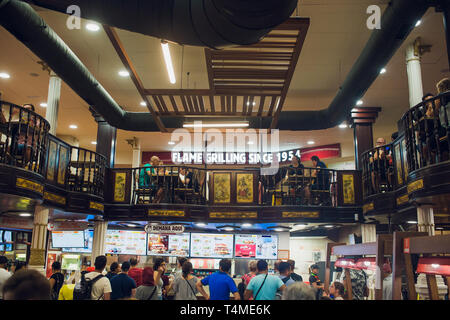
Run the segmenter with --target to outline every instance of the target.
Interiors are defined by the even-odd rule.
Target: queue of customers
[[[192,263],[181,257],[177,259],[178,270],[169,278],[166,274],[166,263],[164,259],[160,258],[155,259],[153,266],[137,267],[138,261],[133,258],[120,264],[114,261],[109,267],[109,271],[105,272],[107,260],[103,255],[95,258],[94,267],[83,267],[81,271],[70,275],[67,281],[61,271],[61,264],[57,262],[52,263],[52,276],[47,280],[42,274],[35,270],[28,270],[25,266],[14,270],[13,274],[7,271],[8,260],[3,256],[0,257],[0,299],[12,300],[165,300],[170,296],[176,300],[196,300],[201,296],[206,300],[229,300],[231,296],[235,300],[346,300],[346,291],[344,285],[338,281],[331,283],[328,291],[324,291],[324,285],[319,276],[319,268],[316,264],[310,267],[309,285],[303,281],[302,277],[294,272],[295,261],[276,261],[275,266],[275,274],[269,274],[268,264],[265,260],[249,261],[249,273],[243,275],[238,287],[230,274],[231,268],[231,259],[222,259],[219,264],[219,271],[200,280],[193,273]],[[367,285],[367,277],[362,269],[351,274],[353,297],[354,301],[363,299]],[[209,286],[209,293],[204,289]]]

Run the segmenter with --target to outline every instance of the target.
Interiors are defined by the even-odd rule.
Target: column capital
[[[102,122],[106,122],[106,120],[99,114],[98,114],[90,105],[89,110],[94,118],[94,119],[97,123]]]
[[[350,121],[349,119],[350,126],[353,128],[356,124],[361,125],[359,124],[366,125],[370,125],[375,122],[377,117],[378,117],[379,112],[381,112],[382,108],[380,107],[356,107],[351,110]]]

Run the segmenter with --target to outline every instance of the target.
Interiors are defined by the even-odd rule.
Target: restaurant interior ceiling
[[[302,0],[293,15],[310,19],[310,24],[283,106],[283,111],[318,110],[328,106],[373,32],[366,27],[367,6],[377,4],[384,10],[388,1],[366,0]],[[449,77],[442,16],[431,7],[422,19],[421,25],[414,29],[386,67],[387,72],[379,76],[362,99],[364,106],[378,106],[383,108],[374,127],[374,138],[381,136],[390,142],[390,135],[396,131],[396,122],[408,108],[408,93],[405,56],[406,46],[420,36],[423,44],[431,45],[431,51],[424,54],[421,61],[424,92],[435,92],[435,83],[444,77]],[[157,90],[208,90],[212,84],[208,81],[208,60],[204,48],[169,44],[176,78],[175,85],[169,82],[159,39],[114,28],[140,77],[145,88]],[[147,108],[141,105],[142,99],[130,77],[120,77],[117,73],[125,68],[103,28],[96,32],[91,32],[85,28],[87,21],[83,20],[81,30],[69,30],[66,26],[67,15],[36,7],[38,12],[80,59],[89,70],[118,103],[127,111],[142,112]],[[40,114],[45,115],[45,108],[40,106],[47,98],[49,75],[35,55],[3,28],[0,31],[0,40],[3,45],[0,54],[0,70],[11,74],[11,79],[0,79],[1,99],[19,104],[33,103]],[[63,83],[58,118],[57,136],[69,135],[78,138],[81,147],[93,150],[97,127],[86,102]],[[307,141],[313,140],[318,145],[341,143],[343,158],[353,153],[353,130],[336,128],[314,131],[280,131],[280,149],[285,150],[305,147]],[[140,138],[142,151],[171,151],[170,133],[148,132],[133,132],[118,130],[117,139],[117,164],[131,164],[131,148],[125,140],[135,137]],[[68,127],[72,124],[78,125],[76,130]],[[233,98],[228,104],[233,107]],[[260,106],[255,104],[253,112]],[[269,107],[271,98],[266,101]]]

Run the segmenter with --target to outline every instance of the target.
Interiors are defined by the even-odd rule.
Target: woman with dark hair
[[[49,280],[51,289],[51,296],[52,300],[58,300],[59,294],[59,292],[64,283],[64,276],[61,272],[61,263],[57,261],[54,261],[52,265],[52,274]]]
[[[192,275],[192,269],[193,271],[192,263],[188,261],[185,261],[182,266],[182,276],[175,279],[172,286],[175,294],[175,300],[197,300],[196,295],[198,291],[196,287],[196,284],[198,280],[195,276]]]
[[[152,268],[150,267],[146,267],[143,269],[142,276],[142,285],[137,288],[136,291],[136,299],[141,300],[161,300],[158,298],[157,289],[158,289],[154,282],[154,272]]]
[[[332,283],[332,284],[330,287],[330,296],[332,296],[334,300],[345,300],[344,298],[345,292],[345,288],[343,284],[339,282],[336,281]]]
[[[160,258],[156,258],[154,264],[153,268],[154,272],[153,276],[154,282],[157,287],[156,293],[158,297],[158,300],[162,300],[164,283],[162,277],[166,271],[166,263],[164,259]]]

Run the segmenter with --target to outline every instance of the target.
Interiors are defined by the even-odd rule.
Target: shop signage
[[[27,189],[38,193],[43,194],[44,187],[42,184],[29,180],[22,178],[17,177],[16,182],[16,187]]]
[[[407,190],[408,194],[409,194],[416,191],[424,188],[423,179],[422,179],[415,181],[408,184],[407,186]]]
[[[0,225],[2,228],[11,229],[21,229],[32,230],[33,228],[33,219],[18,218],[12,217],[0,217]]]
[[[52,229],[48,230],[61,231],[84,230],[88,229],[88,222],[84,221],[69,221],[65,220],[67,221],[52,221],[54,222],[48,224],[49,226],[52,225]]]
[[[401,196],[396,199],[397,205],[399,206],[404,204],[408,202],[409,202],[409,198],[408,194]]]
[[[310,211],[306,211],[304,212],[282,212],[282,217],[285,218],[319,218],[320,214],[318,211],[308,212]]]
[[[184,225],[178,224],[172,224],[170,225],[166,224],[154,223],[150,223],[145,226],[145,230],[147,233],[156,234],[175,234],[182,233],[186,230],[185,229]]]
[[[210,212],[209,215],[210,218],[227,218],[231,219],[236,218],[249,218],[253,219],[257,218],[257,212]]]
[[[166,216],[177,217],[181,217],[185,216],[185,212],[184,211],[176,210],[160,210],[148,209],[147,215],[150,216]]]
[[[54,224],[52,223],[48,223],[47,226],[47,230],[49,231],[53,231],[54,229]]]

